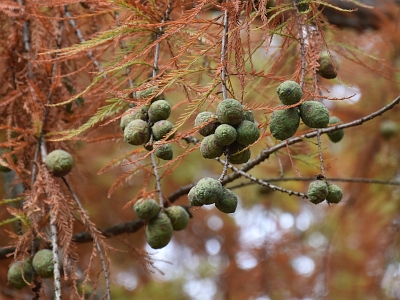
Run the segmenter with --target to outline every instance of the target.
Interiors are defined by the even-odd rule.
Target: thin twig
[[[290,138],[268,149],[264,150],[255,158],[242,166],[240,170],[246,172],[250,170],[265,160],[269,158],[270,155],[289,145],[292,145],[301,142],[305,139],[311,138],[317,136],[317,130],[295,137]],[[395,106],[400,103],[400,95],[391,102],[375,112],[362,118],[355,120],[351,122],[340,124],[327,128],[319,129],[321,134],[332,132],[338,129],[344,129],[352,127],[361,125],[366,122],[371,120],[381,115]],[[225,184],[234,180],[242,176],[236,172],[229,175],[224,179],[223,183]]]
[[[78,206],[84,219],[85,219],[85,225],[89,228],[92,233],[92,237],[97,249],[101,261],[105,279],[107,294],[107,300],[111,300],[111,288],[108,269],[103,252],[94,232],[98,230],[92,225],[92,224],[78,197],[70,185],[65,177],[62,177],[62,179],[67,188],[70,192]]]
[[[75,21],[72,17],[71,13],[69,12],[68,7],[66,4],[63,8],[64,10],[64,15],[69,19],[68,21],[70,25],[74,28],[76,35],[80,41],[81,43],[85,42],[85,38],[84,38],[82,33],[78,27]],[[87,53],[87,54],[89,58],[93,63],[97,69],[101,72],[103,72],[103,70],[100,65],[100,64],[95,58],[92,51],[90,49]],[[108,75],[104,74],[102,75],[104,79],[108,77],[106,76]]]
[[[222,70],[221,74],[222,88],[222,93],[223,99],[227,99],[227,86],[226,82],[227,78],[226,59],[226,55],[228,36],[228,28],[229,30],[228,23],[228,8],[226,8],[224,12],[223,27],[224,25],[222,39],[221,60]]]
[[[139,219],[133,221],[122,223],[99,231],[107,238],[111,238],[122,234],[138,232],[144,225],[144,221]],[[370,184],[393,185],[400,186],[400,181],[381,180],[368,178],[326,178],[327,181],[334,182],[340,182],[361,183]],[[315,180],[315,177],[285,177],[281,178],[270,178],[262,179],[261,181],[266,183],[292,181],[302,181],[307,182]],[[72,242],[79,243],[85,243],[94,241],[92,235],[86,231],[82,231],[73,235]],[[169,199],[179,198],[182,193],[185,194],[195,185],[191,184],[189,185],[183,186],[175,192],[178,196],[171,195]],[[0,248],[0,260],[8,258],[8,255],[15,252],[15,247]],[[250,182],[245,182],[235,185],[229,186],[229,189],[236,189],[255,184],[260,184],[255,181],[248,181]],[[36,239],[35,246],[37,249],[40,243]]]
[[[385,180],[381,180],[368,178],[327,178],[325,179],[329,182],[339,182],[360,183],[371,184],[392,185],[400,185],[400,181]],[[263,181],[271,183],[272,182],[276,182],[297,181],[301,181],[308,182],[316,180],[316,177],[281,177],[277,178],[270,178],[262,179]],[[229,189],[236,189],[251,185],[256,184],[255,182],[244,182],[236,185],[229,186]]]
[[[62,300],[61,287],[61,278],[59,262],[58,249],[58,230],[56,225],[56,221],[52,212],[52,205],[49,205],[50,209],[50,225],[51,239],[53,259],[54,271],[53,270],[54,276],[54,282],[55,300]],[[42,162],[45,162],[47,155],[47,148],[44,141],[44,134],[42,129],[38,143],[40,146],[40,150]],[[42,128],[44,128],[45,121],[48,113],[47,105],[42,109],[44,110],[42,120]],[[53,82],[56,70],[56,61],[53,65],[53,73],[52,80]],[[51,92],[50,90],[47,100],[47,104],[50,104]],[[50,181],[47,178],[46,181]],[[48,173],[45,174],[48,176]]]
[[[313,131],[302,135],[291,138],[276,145],[268,149],[264,150],[255,158],[251,160],[242,166],[241,171],[246,172],[252,169],[259,164],[270,157],[270,155],[289,145],[295,144],[301,142],[305,139],[314,137],[317,135],[317,131]],[[395,106],[400,103],[400,95],[391,102],[380,109],[364,117],[351,122],[345,123],[327,128],[320,129],[320,133],[323,134],[334,131],[338,129],[344,129],[360,125],[381,115]],[[168,201],[172,203],[182,196],[187,194],[193,185],[187,185],[174,192],[168,197]],[[221,184],[225,184],[224,185],[235,180],[241,176],[238,172],[233,172],[233,173],[225,177]]]
[[[299,40],[301,53],[301,72],[300,85],[302,89],[305,81],[306,71],[306,56],[305,41],[303,33],[303,26],[304,26],[301,21],[299,11],[297,5],[296,0],[293,0],[292,2],[295,8],[296,14],[296,18],[299,36]]]
[[[157,167],[157,162],[156,164],[155,156],[154,152],[152,153],[151,154],[151,159],[153,168],[156,181],[157,189],[159,200],[160,206],[163,207],[164,207],[164,202],[162,193],[161,182],[159,174]]]
[[[228,167],[242,176],[260,185],[268,187],[275,191],[279,191],[283,193],[286,193],[290,195],[295,195],[303,198],[307,198],[309,197],[305,194],[300,192],[297,192],[279,187],[271,184],[263,180],[257,178],[239,169],[228,163]],[[217,158],[218,161],[223,164],[226,164],[226,161],[220,160],[222,159]]]
[[[61,279],[59,267],[57,236],[58,236],[57,228],[55,222],[54,215],[50,212],[50,227],[52,248],[54,271],[54,280],[55,300],[61,300]],[[37,170],[36,162],[38,158],[39,154],[39,148],[42,158],[44,162],[47,155],[47,151],[45,145],[44,146],[43,129],[38,140],[34,158],[35,162],[32,167],[32,175],[31,179],[32,187],[33,190],[33,185],[36,178],[36,168]],[[24,21],[23,26],[23,36],[25,51],[28,52],[31,50],[30,39],[30,34],[28,25],[27,21]],[[45,122],[48,113],[46,105],[43,109],[42,122],[42,129]],[[53,63],[52,76],[50,83],[50,87],[54,81],[56,73],[56,68],[57,64]],[[33,256],[36,251],[34,244],[34,235],[33,233],[32,238],[31,255]],[[30,62],[28,62],[28,77],[33,80],[33,74],[31,71]],[[36,287],[34,289],[35,294],[35,298],[39,298],[39,294],[38,288],[41,286],[36,283]],[[51,90],[50,88],[47,98],[47,104],[51,103],[50,102],[51,94]],[[59,36],[57,40],[58,47],[60,45],[61,37]],[[18,0],[19,5],[23,5],[23,0]],[[62,25],[60,25],[60,36],[62,31]],[[51,212],[51,206],[50,209]]]
[[[54,280],[55,299],[61,300],[62,296],[61,289],[61,278],[59,262],[58,249],[58,230],[56,225],[56,221],[52,212],[52,205],[49,205],[50,209],[50,226],[51,238],[54,272],[53,270]],[[37,159],[37,153],[40,148],[42,162],[46,162],[45,161],[47,154],[47,150],[44,139],[44,134],[43,130],[46,120],[48,113],[48,105],[51,101],[51,96],[52,90],[50,89],[48,93],[46,105],[43,109],[42,122],[42,128],[38,142],[35,154],[35,159]],[[50,82],[50,88],[55,80],[57,66],[57,62],[53,62],[52,77]],[[63,28],[63,23],[59,22],[60,29],[60,33],[57,40],[57,47],[60,48],[61,44],[61,39]],[[35,170],[34,174],[32,174],[32,187],[35,179],[36,167],[36,163],[34,164],[33,170]],[[34,242],[33,240],[32,245],[32,253],[35,253]],[[48,176],[48,173],[45,175]]]
[[[131,68],[132,67],[128,66],[125,69],[125,74],[128,79],[129,87],[131,88],[135,87],[134,86],[131,76],[130,78],[130,72]],[[115,11],[114,14],[117,23],[118,28],[120,26],[119,15],[118,11]],[[124,40],[121,39],[120,43],[121,45],[121,47],[124,51],[126,54],[127,48]],[[136,98],[136,92],[132,92],[131,94],[132,98]],[[131,107],[134,107],[134,105],[132,102],[130,103]]]
[[[54,284],[55,298],[56,300],[60,300],[62,299],[61,286],[61,278],[59,262],[59,258],[58,251],[59,253],[58,244],[58,230],[56,224],[56,220],[53,213],[50,212],[49,216],[50,220],[51,241],[52,247],[53,261],[54,271],[53,269],[54,279]],[[43,161],[44,161],[46,153],[42,152],[42,157]],[[52,206],[50,206],[50,211],[52,210]]]
[[[320,129],[318,129],[317,132],[317,139],[319,155],[320,163],[321,173],[324,177],[325,176],[325,172],[324,165],[322,149],[321,142],[320,133]]]
[[[164,208],[164,201],[162,193],[160,177],[158,172],[157,165],[154,152],[151,153],[151,158],[153,169],[154,175],[155,175],[158,194],[160,206]],[[157,75],[158,70],[159,66],[158,67],[160,52],[160,44],[162,43],[157,43],[155,48],[154,59],[152,76],[154,79]],[[172,7],[173,0],[169,0],[167,8],[164,16],[162,19],[162,23],[165,23],[166,20],[168,20]],[[163,28],[159,26],[159,30],[156,36],[156,40],[160,38],[160,37],[163,33]],[[153,139],[153,135],[151,135],[151,142]]]
[[[230,154],[227,149],[225,161],[224,165],[223,170],[220,177],[219,176],[218,181],[222,182],[222,181],[224,178],[226,176],[229,165],[229,158]]]
[[[275,155],[277,159],[279,167],[279,173],[280,177],[283,177],[284,176],[284,172],[282,162],[278,154],[276,152]]]

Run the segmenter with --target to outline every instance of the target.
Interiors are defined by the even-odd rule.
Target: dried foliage
[[[144,248],[142,229],[147,223],[139,219],[132,221],[131,207],[137,200],[147,197],[157,198],[162,209],[176,202],[189,209],[192,217],[189,228],[173,237],[175,248],[190,249],[197,258],[205,256],[211,241],[218,244],[219,262],[206,261],[202,276],[214,279],[214,299],[246,299],[267,296],[271,299],[305,298],[363,299],[367,296],[393,300],[399,292],[385,276],[400,263],[395,253],[398,249],[399,189],[387,187],[398,185],[399,135],[387,140],[379,134],[377,119],[382,115],[395,119],[399,97],[399,40],[396,1],[305,1],[307,9],[297,6],[295,0],[225,1],[52,0],[40,1],[27,0],[5,1],[0,2],[0,111],[1,147],[0,166],[4,172],[4,188],[0,223],[2,239],[0,254],[5,266],[15,260],[32,258],[39,249],[52,248],[55,270],[53,283],[36,276],[28,289],[19,291],[6,284],[7,267],[1,269],[0,299],[18,299],[28,295],[34,299],[89,298],[122,299],[127,292],[121,291],[120,285],[130,286],[118,277],[127,265],[132,267],[138,283],[157,291],[158,287],[151,286],[152,272],[167,273]],[[214,111],[223,98],[235,98],[254,113],[261,137],[240,151],[252,150],[252,159],[241,167],[232,165],[222,159],[206,161],[199,154],[198,126],[193,125],[196,115],[203,111]],[[145,145],[133,148],[125,144],[119,124],[121,118],[159,99],[167,99],[172,108],[173,131],[156,144],[153,135]],[[303,124],[294,136],[284,141],[275,140],[268,129],[273,111],[296,107],[305,101],[315,99],[323,103],[344,122],[322,129],[310,129]],[[209,220],[216,215],[212,210],[189,207],[186,199],[179,203],[199,179],[211,176],[238,192],[242,211],[235,223],[227,216],[218,216],[224,228],[214,229]],[[309,206],[306,186],[316,175],[343,184],[344,204],[336,206]],[[66,150],[74,156],[75,166],[71,173],[61,178],[54,177],[45,166],[46,155],[56,148]],[[274,89],[286,79],[300,83],[304,95],[300,102],[289,106],[280,105]],[[318,75],[322,50],[339,60],[338,79],[330,81]],[[276,228],[255,242],[243,242],[247,230],[254,225],[250,220],[266,220]],[[293,221],[310,212],[316,216],[305,229],[298,224],[298,230],[287,230],[281,216],[290,215]],[[324,136],[338,129],[344,129],[349,139],[339,146],[332,146]],[[173,144],[174,158],[166,163],[154,158],[158,147]],[[154,295],[137,292],[138,297],[157,299]],[[246,255],[257,262],[246,267]],[[116,236],[136,232],[135,238]],[[385,190],[376,189],[374,183],[385,185]],[[187,298],[197,298],[188,288]],[[194,271],[181,262],[188,273]],[[166,297],[177,297],[169,290]],[[313,270],[306,272],[307,261]],[[202,272],[199,262],[196,276]]]

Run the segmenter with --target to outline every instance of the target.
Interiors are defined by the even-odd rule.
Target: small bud
[[[211,159],[219,157],[223,154],[224,148],[217,143],[214,133],[210,135],[205,137],[201,143],[200,146],[200,151],[202,155],[204,158]]]
[[[217,109],[216,113],[220,122],[224,124],[235,125],[239,124],[242,120],[243,116],[243,108],[240,102],[234,99],[226,99],[222,101],[221,101],[217,107]]]
[[[219,181],[212,178],[202,178],[196,185],[195,193],[195,197],[200,203],[209,204],[215,203],[222,195],[223,193],[223,188],[220,182]]]
[[[169,103],[165,100],[157,100],[150,105],[148,112],[149,120],[154,123],[155,122],[162,120],[167,120],[170,115],[171,111],[171,107]]]
[[[247,146],[257,141],[260,136],[260,132],[256,124],[252,122],[244,120],[236,127],[237,137],[236,136],[236,141],[240,144],[244,146]]]
[[[135,203],[133,208],[135,212],[139,218],[144,220],[148,220],[154,217],[159,213],[160,209],[161,209],[159,204],[153,199],[149,198],[144,198],[146,199],[140,199]]]
[[[304,124],[312,128],[324,128],[328,126],[329,120],[329,112],[327,108],[321,103],[317,101],[307,101],[302,103],[299,107],[300,111],[300,116]]]
[[[73,159],[71,155],[67,152],[63,150],[54,150],[47,155],[45,162],[46,166],[52,175],[58,177],[62,177],[66,175],[72,170],[73,164]]]
[[[141,145],[147,143],[150,139],[150,128],[147,122],[144,121],[140,119],[137,119],[132,121],[125,127],[124,134],[124,140],[128,143],[132,145]]]
[[[285,81],[279,85],[276,91],[281,102],[285,105],[291,105],[297,103],[301,100],[303,94],[300,85],[293,81],[287,80],[289,81]]]
[[[226,124],[220,124],[216,129],[214,134],[216,143],[221,146],[227,146],[231,144],[235,141],[237,136],[237,132],[235,128],[233,126]]]
[[[172,131],[174,126],[170,121],[166,120],[161,120],[156,122],[155,122],[152,127],[152,131],[153,135],[156,140],[160,140],[164,138],[164,137],[168,135],[168,133]],[[169,137],[169,139],[173,138],[174,134]]]
[[[274,138],[280,140],[284,140],[293,136],[296,132],[299,126],[300,121],[300,117],[297,108],[291,108],[283,110],[275,110],[272,114],[270,121],[270,131]]]
[[[339,65],[335,58],[325,51],[321,53],[318,62],[320,65],[317,71],[318,74],[322,77],[328,79],[333,79],[337,77],[337,72],[339,68]]]
[[[242,121],[243,119],[243,121],[246,120],[254,123],[255,121],[253,112],[249,110],[244,110],[243,115]]]
[[[170,220],[166,214],[161,211],[157,216],[149,220],[145,230],[146,239],[151,248],[155,249],[159,249],[165,247],[170,241],[172,237],[173,229],[172,225]]]
[[[202,136],[206,136],[210,135],[214,133],[218,125],[220,124],[217,119],[217,116],[211,112],[205,111],[207,112],[202,112],[197,115],[194,123],[195,127],[199,126],[203,123],[209,123],[198,130],[200,131],[198,131]],[[216,121],[210,122],[210,121],[214,119]]]
[[[188,199],[191,206],[201,206],[205,204],[201,202],[195,197],[196,186],[193,186],[190,190],[188,194]]]
[[[169,144],[164,144],[156,148],[155,152],[154,152],[157,157],[164,160],[172,160],[173,156],[173,149],[171,145]]]
[[[12,264],[9,269],[8,272],[7,278],[9,283],[14,287],[18,289],[21,289],[27,286],[31,283],[33,279],[34,271],[30,260],[26,260],[24,261],[17,261]]]
[[[126,114],[121,118],[120,123],[121,130],[124,131],[125,127],[132,121],[138,119],[140,119],[144,121],[147,121],[148,118],[147,113],[149,106],[147,105],[143,105],[138,108],[137,107],[132,109],[130,113]]]
[[[399,131],[399,126],[395,121],[389,120],[384,120],[386,121],[382,121],[380,125],[380,131],[382,135],[385,139],[389,139],[397,135]]]
[[[164,210],[171,222],[173,229],[173,230],[178,231],[182,230],[186,228],[189,222],[190,217],[187,211],[181,206],[171,206]]]
[[[341,141],[344,135],[344,131],[343,129],[339,129],[332,132],[328,132],[327,134],[330,140],[335,143]],[[329,120],[329,124],[336,124],[341,123],[341,121],[338,117],[334,116],[331,116]]]
[[[328,194],[326,198],[327,202],[330,203],[339,203],[341,200],[343,196],[343,193],[340,187],[334,184],[329,184],[328,189]]]
[[[237,197],[231,190],[224,188],[223,187],[223,192],[222,197],[215,202],[215,206],[221,211],[225,213],[234,213],[236,210],[238,203]]]
[[[53,277],[54,270],[53,255],[52,251],[48,249],[42,249],[36,253],[32,261],[32,265],[35,271],[40,277],[45,278],[49,278]]]
[[[308,192],[308,197],[309,201],[315,204],[317,204],[325,200],[328,194],[328,186],[325,180],[314,180],[316,181],[312,181],[309,185]]]
[[[228,161],[232,164],[242,164],[248,162],[251,156],[251,152],[250,148],[247,148],[236,142],[230,146],[229,147],[229,153],[230,153]]]

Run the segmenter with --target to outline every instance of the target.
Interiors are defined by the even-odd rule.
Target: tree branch
[[[360,183],[371,184],[392,185],[400,185],[400,181],[387,180],[383,180],[367,178],[330,178],[326,177],[327,182],[339,182]],[[262,179],[263,181],[268,182],[275,182],[296,181],[302,181],[309,182],[317,179],[314,177],[279,177],[277,178],[272,178]],[[229,189],[236,189],[247,186],[257,184],[256,182],[251,181],[249,182],[245,182],[235,185],[229,186]]]
[[[83,217],[85,221],[84,224],[86,226],[90,229],[90,232],[94,243],[95,243],[101,262],[104,273],[105,280],[106,286],[106,296],[107,300],[111,300],[111,286],[109,277],[109,273],[105,257],[97,237],[96,234],[97,229],[96,228],[91,222],[78,197],[64,176],[62,179],[67,188],[70,192],[78,206]]]
[[[222,70],[221,74],[222,86],[222,93],[223,99],[226,99],[227,97],[226,72],[227,74],[226,63],[226,55],[228,35],[228,8],[226,8],[224,12],[223,26],[224,26],[223,30],[222,41],[221,58]]]
[[[318,133],[318,129],[305,134],[295,137],[286,140],[268,149],[262,151],[258,156],[242,166],[239,170],[245,172],[250,170],[265,160],[269,158],[270,155],[289,145],[295,144],[301,142],[305,139],[315,137]],[[360,125],[381,115],[395,106],[400,103],[400,95],[391,102],[375,112],[362,118],[358,119],[354,121],[330,127],[321,129],[319,129],[321,134],[332,132],[338,129],[344,129]],[[180,188],[169,196],[168,199],[171,203],[175,201],[182,196],[187,194],[191,188],[195,184],[190,184]],[[241,173],[235,172],[225,177],[225,178],[221,183],[224,185],[233,181],[241,176]]]

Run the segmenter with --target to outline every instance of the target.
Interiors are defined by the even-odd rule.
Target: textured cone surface
[[[154,152],[157,157],[164,160],[172,160],[173,156],[173,149],[171,145],[169,144],[163,144],[154,151],[156,152]]]
[[[235,141],[237,136],[237,132],[235,128],[233,126],[226,124],[222,124],[217,127],[214,134],[216,143],[221,146],[227,146],[231,144]]]
[[[294,81],[285,81],[279,85],[276,91],[281,102],[285,105],[291,105],[297,103],[301,100],[303,94],[300,85],[298,84]]]
[[[215,206],[221,211],[225,213],[234,213],[236,210],[238,203],[237,197],[231,190],[224,188],[223,194],[221,198],[220,199],[216,201]]]
[[[45,163],[51,174],[57,177],[62,177],[66,175],[72,170],[73,164],[73,159],[71,155],[67,152],[63,150],[55,150],[51,152],[50,152],[46,158],[46,159]]]
[[[49,278],[53,277],[54,267],[52,250],[44,249],[39,251],[35,254],[35,255],[32,261],[32,264],[33,268],[38,275],[43,278]]]
[[[152,131],[153,135],[156,140],[160,140],[166,136],[172,130],[174,126],[173,125],[170,121],[166,120],[161,120],[154,123],[154,125],[152,127]],[[169,137],[169,139],[173,138],[174,134]]]
[[[186,228],[189,222],[190,217],[188,213],[183,207],[179,206],[169,206],[165,211],[171,222],[173,229],[173,230],[177,231],[182,230]]]
[[[133,110],[129,113],[125,115],[121,118],[120,125],[120,126],[123,132],[125,128],[131,121],[138,119],[140,119],[144,121],[147,121],[148,116],[147,115],[148,108],[149,106],[144,105],[139,108],[140,109]]]
[[[386,121],[382,121],[380,125],[380,131],[383,137],[387,139],[389,139],[397,135],[399,131],[399,125],[395,122],[391,120],[384,120]]]
[[[204,123],[209,123],[198,130],[199,133],[203,136],[207,136],[213,134],[220,123],[216,121],[210,121],[213,120],[217,120],[217,116],[211,112],[205,111],[207,112],[202,112],[197,115],[194,123],[195,127],[199,126]]]
[[[307,101],[302,103],[299,107],[300,111],[300,116],[304,124],[312,128],[323,128],[327,127],[330,118],[328,109],[321,103],[317,101]]]
[[[340,187],[336,185],[332,184],[330,184],[328,188],[328,194],[326,198],[327,202],[330,203],[339,203],[341,200],[343,196],[343,193]]]
[[[230,152],[232,148],[232,154],[229,155],[229,157],[228,161],[232,164],[241,164],[245,163],[250,159],[251,155],[251,153],[250,148],[245,149],[245,147],[239,144],[235,144],[231,147],[230,148]]]
[[[146,239],[151,248],[155,249],[159,249],[164,247],[168,244],[172,237],[173,229],[172,225],[170,220],[166,214],[161,211],[157,216],[151,219],[148,223],[145,230]]]
[[[9,269],[8,272],[7,278],[9,283],[14,287],[18,289],[21,289],[29,285],[27,284],[31,282],[32,282],[33,278],[34,271],[30,261],[28,260],[24,260],[26,261],[17,261],[12,264]]]
[[[195,197],[200,203],[209,204],[215,203],[222,195],[223,193],[223,188],[220,182],[219,181],[212,178],[203,178],[197,183],[195,193]]]
[[[149,198],[144,198],[146,199],[141,199],[137,201],[134,205],[134,210],[137,215],[140,219],[147,220],[156,217],[160,210],[160,207],[158,203],[153,199]]]
[[[293,136],[296,132],[299,126],[300,121],[300,117],[297,108],[291,108],[283,110],[275,110],[271,116],[270,125],[270,131],[274,138],[280,140],[284,140]]]
[[[135,120],[135,117],[133,113],[129,113],[129,114],[123,116],[120,121],[120,128],[121,128],[123,132],[125,128],[131,121]]]
[[[328,132],[327,134],[330,140],[335,143],[341,141],[344,135],[344,131],[343,129],[339,129],[332,132]],[[334,116],[331,116],[329,120],[329,124],[337,124],[341,122],[341,121],[338,117]]]
[[[325,200],[328,194],[328,186],[324,180],[318,180],[314,181],[309,184],[308,193],[308,197],[309,201],[315,204],[317,204]]]
[[[128,143],[132,145],[141,145],[147,143],[150,139],[150,128],[147,122],[144,121],[139,119],[137,119],[132,121],[125,127],[124,134],[124,140]]]
[[[218,144],[213,133],[210,135],[205,137],[201,143],[200,146],[200,151],[203,157],[209,159],[213,159],[219,157],[223,154],[224,150],[224,148]]]
[[[148,112],[149,120],[152,122],[156,122],[162,120],[166,120],[170,116],[171,110],[170,104],[165,100],[157,100],[150,105]]]
[[[245,121],[243,120],[249,121],[254,123],[255,121],[253,112],[249,110],[245,110],[243,113],[243,114],[242,120]]]
[[[239,124],[242,120],[243,116],[243,108],[240,102],[234,99],[226,99],[222,101],[221,101],[217,107],[217,109],[216,113],[220,122],[224,124],[235,125]]]
[[[248,121],[244,120],[246,121],[243,121],[237,126],[236,131],[237,132],[236,141],[240,144],[244,146],[247,146],[254,143],[256,141],[257,141],[260,136],[260,132],[256,124],[252,122]]]
[[[197,186],[193,186],[190,190],[188,194],[188,199],[191,206],[201,206],[205,204],[205,203],[198,200],[195,195],[196,187]]]
[[[322,77],[328,79],[333,79],[337,77],[337,72],[339,67],[338,63],[334,58],[330,56],[328,52],[323,52],[322,54],[321,52],[318,62],[320,65],[318,68],[317,73]]]

